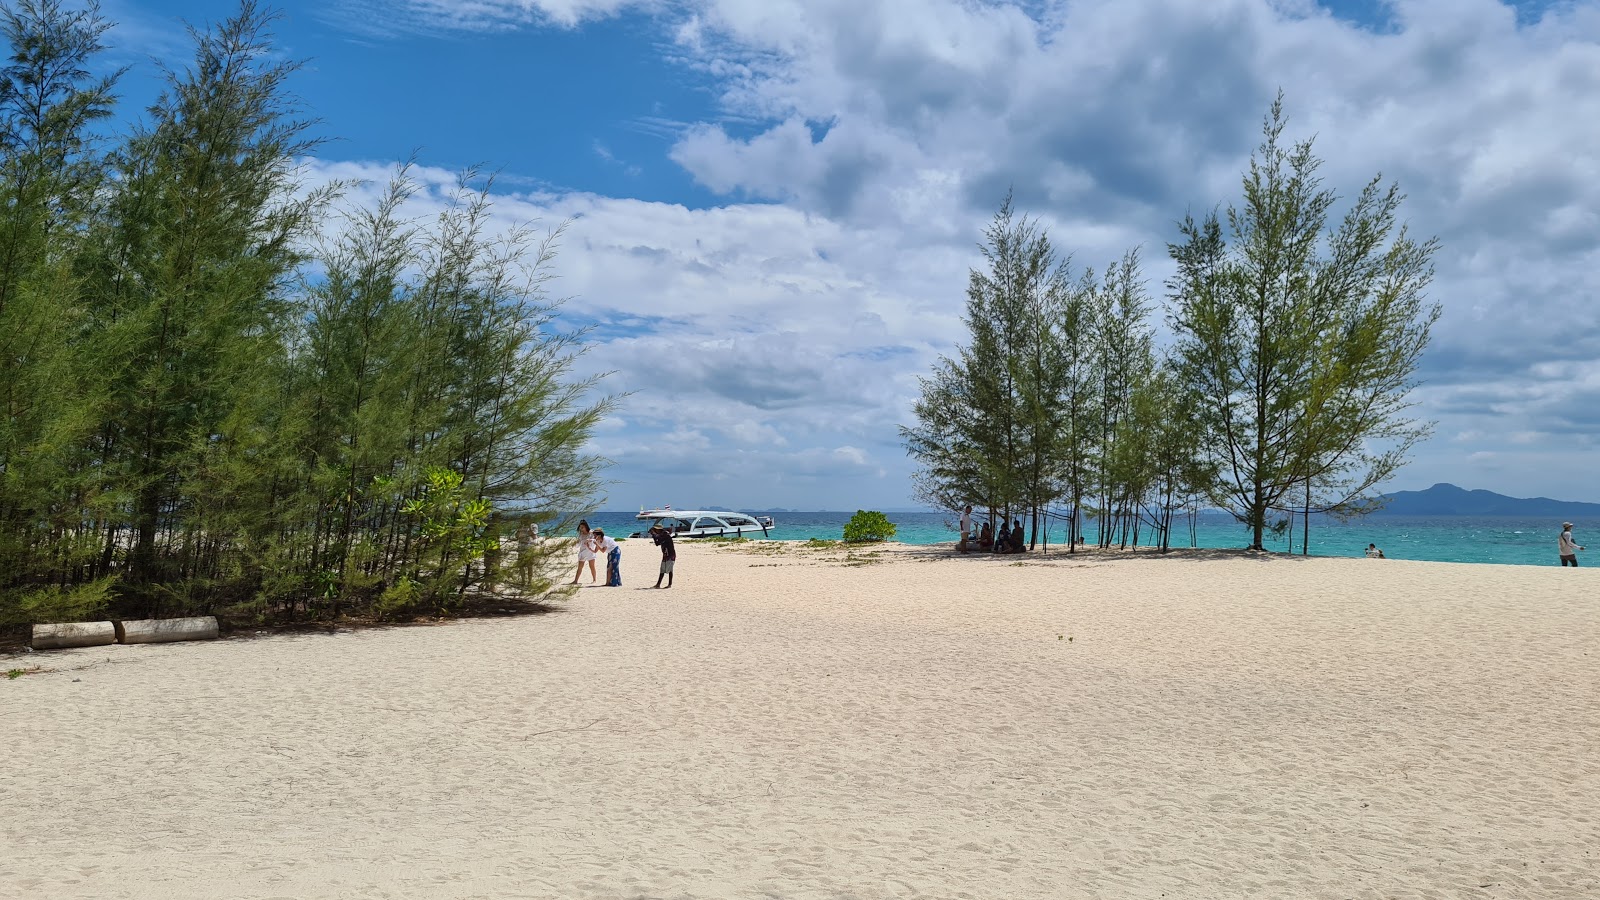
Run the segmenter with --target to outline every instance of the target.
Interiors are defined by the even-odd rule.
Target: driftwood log
[[[214,616],[122,621],[114,623],[117,643],[131,644],[213,639],[219,636],[218,623]]]
[[[36,650],[97,646],[115,643],[118,637],[116,628],[111,621],[51,624],[37,624],[33,626],[30,646]]]

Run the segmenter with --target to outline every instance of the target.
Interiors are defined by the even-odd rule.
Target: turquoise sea
[[[1369,543],[1374,543],[1390,558],[1428,561],[1557,566],[1556,541],[1562,522],[1501,517],[1414,517],[1376,516],[1345,523],[1312,517],[1308,552],[1314,556],[1361,557]],[[828,511],[806,512],[748,510],[740,511],[773,516],[777,523],[771,537],[778,540],[839,539],[852,512]],[[1224,516],[1207,515],[1200,518],[1192,537],[1186,520],[1175,524],[1172,547],[1241,548],[1250,543],[1245,528]],[[955,513],[904,512],[887,514],[897,528],[896,541],[920,545],[953,543],[957,538]],[[623,537],[641,527],[633,512],[600,512],[587,515],[591,524]],[[1595,541],[1594,563],[1600,566],[1600,522],[1574,521],[1574,534],[1580,544]],[[1297,520],[1291,549],[1289,536],[1266,540],[1268,549],[1300,553],[1301,543]],[[1053,550],[1065,541],[1065,521],[1052,521],[1047,540]],[[1094,524],[1089,522],[1089,542],[1094,542]],[[1580,563],[1587,564],[1586,554],[1579,553]],[[1151,536],[1141,532],[1141,538],[1148,543]]]

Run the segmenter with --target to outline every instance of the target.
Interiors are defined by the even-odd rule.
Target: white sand
[[[654,553],[630,542],[623,589],[586,589],[554,615],[336,634],[50,652],[0,659],[0,669],[40,664],[48,671],[0,683],[0,898],[1172,898],[1589,897],[1600,893],[1600,577],[1596,570],[1243,556],[979,558],[897,547],[878,565],[850,567],[793,549],[785,556],[681,545],[677,587],[653,592]]]

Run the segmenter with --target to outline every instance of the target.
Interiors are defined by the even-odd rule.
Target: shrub
[[[490,529],[491,504],[484,499],[472,497],[460,473],[444,468],[431,468],[426,472],[422,495],[404,503],[400,511],[420,522],[417,558],[419,565],[379,597],[379,614],[397,612],[426,600],[436,601],[442,614],[451,596],[463,593],[472,577],[472,564],[498,545],[498,539]]]
[[[372,605],[373,612],[380,618],[393,618],[413,612],[423,598],[423,592],[419,583],[402,574],[394,584],[386,588]]]
[[[858,510],[844,527],[843,540],[848,543],[876,542],[892,540],[895,535],[896,527],[882,512]]]
[[[110,594],[116,578],[109,577],[67,588],[52,586],[0,596],[0,626],[21,626],[44,623],[92,621],[100,617],[110,604]]]

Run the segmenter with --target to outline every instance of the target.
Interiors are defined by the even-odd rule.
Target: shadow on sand
[[[535,601],[499,596],[470,600],[458,606],[445,616],[421,616],[408,620],[394,621],[345,616],[336,622],[297,622],[257,625],[221,622],[221,640],[252,640],[283,635],[334,635],[360,631],[443,626],[467,620],[513,618],[558,614],[565,611],[564,607],[548,601]]]
[[[395,621],[361,617],[342,617],[336,621],[311,621],[268,623],[254,623],[230,621],[224,616],[219,616],[219,640],[246,641],[286,635],[330,636],[360,631],[421,627],[434,627],[472,619],[516,618],[557,614],[565,611],[564,607],[548,600],[527,600],[508,596],[486,595],[466,600],[444,617],[425,616],[402,621]],[[30,628],[23,626],[0,631],[0,657],[29,654]]]
[[[1010,554],[997,554],[985,551],[957,552],[952,544],[938,545],[903,545],[892,550],[895,556],[921,561],[952,560],[1002,562],[1012,564],[1061,564],[1066,563],[1099,564],[1131,561],[1202,562],[1247,559],[1265,562],[1301,562],[1315,558],[1280,552],[1227,548],[1173,548],[1166,552],[1150,547],[1121,549],[1117,548],[1080,547],[1074,552],[1063,546]]]

